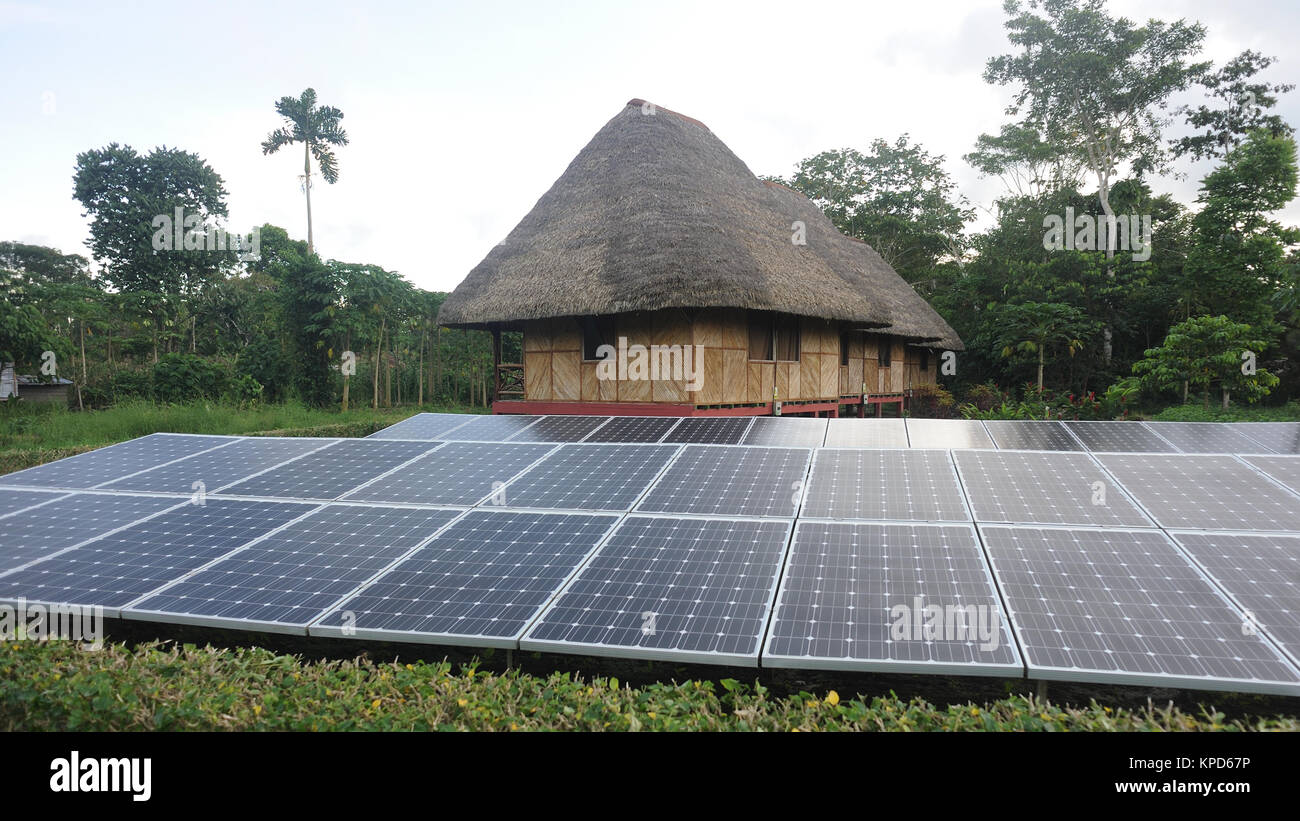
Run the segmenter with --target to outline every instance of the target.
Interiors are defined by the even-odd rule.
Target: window
[[[878,363],[879,367],[891,367],[892,340],[883,336],[878,338],[877,342],[878,354]]]
[[[749,314],[749,360],[754,361],[798,361],[800,350],[799,321],[797,317],[754,311]]]
[[[597,352],[599,347],[603,345],[618,346],[614,328],[614,321],[612,317],[582,317],[583,349],[583,360],[590,361],[603,359]]]
[[[929,349],[923,347],[920,351],[920,371],[925,372],[929,370],[929,357],[930,359]]]
[[[840,365],[846,367],[849,363],[849,350],[851,335],[848,331],[840,334]]]

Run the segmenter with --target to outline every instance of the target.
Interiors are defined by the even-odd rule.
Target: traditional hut
[[[838,415],[842,406],[902,402],[913,385],[935,383],[940,351],[962,348],[954,330],[867,244],[841,234],[814,204],[790,188],[760,180],[701,122],[635,98],[602,128],[522,221],[447,298],[437,319],[441,325],[492,331],[496,361],[495,412],[686,415],[800,413]],[[522,332],[522,362],[501,362],[501,332]]]

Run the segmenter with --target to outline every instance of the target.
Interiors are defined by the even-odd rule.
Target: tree
[[[1129,163],[1135,177],[1166,168],[1171,157],[1160,138],[1168,119],[1160,114],[1172,93],[1182,90],[1207,70],[1209,63],[1188,64],[1187,59],[1198,52],[1206,31],[1200,26],[1150,20],[1140,28],[1127,19],[1109,17],[1102,0],[1029,0],[1024,11],[1019,1],[1006,0],[1008,39],[1021,51],[989,59],[984,76],[989,83],[1020,86],[1006,114],[1021,116],[1020,126],[1042,135],[1046,142],[1082,164],[1095,177],[1102,209],[1107,219],[1107,262],[1113,259],[1115,247],[1114,212],[1110,202],[1110,184],[1122,164]],[[1112,328],[1106,325],[1103,347],[1105,359],[1110,360]]]
[[[1077,157],[1062,152],[1055,146],[1045,141],[1037,129],[1022,124],[1006,124],[997,136],[982,134],[978,137],[976,150],[962,157],[983,175],[1000,177],[1009,192],[1018,197],[1037,197],[1064,189],[1076,189],[1079,185],[1084,166]]]
[[[314,89],[308,87],[299,98],[283,96],[275,105],[276,112],[286,120],[286,125],[272,131],[262,145],[264,156],[275,153],[284,146],[300,142],[304,144],[304,190],[306,198],[308,230],[307,250],[309,255],[314,254],[310,191],[312,186],[312,157],[316,158],[322,177],[330,184],[337,183],[339,171],[336,158],[330,147],[348,145],[348,137],[339,124],[344,115],[337,107],[316,105],[317,98]]]
[[[1203,104],[1194,109],[1187,105],[1179,109],[1189,126],[1205,130],[1201,133],[1181,138],[1172,145],[1176,156],[1189,154],[1196,159],[1222,157],[1242,143],[1245,136],[1254,131],[1262,130],[1275,137],[1291,136],[1295,130],[1278,115],[1265,113],[1277,103],[1277,95],[1294,90],[1294,84],[1273,84],[1265,82],[1249,82],[1253,76],[1275,62],[1275,58],[1267,57],[1247,49],[1215,72],[1208,72],[1197,81],[1224,104],[1222,108],[1213,109]]]
[[[1161,346],[1147,350],[1144,359],[1134,364],[1133,372],[1145,386],[1159,390],[1172,390],[1184,385],[1202,391],[1205,407],[1209,405],[1209,393],[1213,385],[1218,384],[1222,393],[1222,407],[1227,410],[1232,393],[1243,395],[1251,404],[1267,395],[1279,381],[1276,376],[1254,364],[1258,356],[1269,344],[1249,326],[1233,322],[1226,316],[1200,316],[1182,322],[1172,328]]]
[[[1028,302],[1023,304],[999,306],[997,313],[999,327],[1003,329],[1000,354],[1004,359],[1019,354],[1028,354],[1037,361],[1037,389],[1042,392],[1044,385],[1044,369],[1049,357],[1053,360],[1063,351],[1072,357],[1085,346],[1084,339],[1095,329],[1095,325],[1082,311],[1069,305]]]
[[[975,214],[956,193],[956,185],[943,167],[944,157],[932,155],[903,134],[892,144],[877,138],[866,154],[853,149],[826,151],[801,161],[788,185],[804,194],[823,210],[841,232],[869,243],[903,278],[913,281],[926,275],[941,257],[961,255],[963,227]]]

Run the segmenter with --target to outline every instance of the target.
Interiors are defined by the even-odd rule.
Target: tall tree
[[[1294,84],[1275,84],[1252,79],[1257,73],[1273,64],[1275,59],[1247,49],[1216,71],[1207,73],[1197,81],[1223,106],[1214,109],[1204,104],[1193,108],[1186,106],[1179,109],[1189,126],[1204,131],[1176,140],[1172,147],[1178,156],[1189,154],[1197,159],[1222,157],[1239,145],[1249,133],[1260,129],[1275,137],[1292,135],[1295,130],[1278,115],[1266,111],[1277,104],[1277,95],[1294,90]]]
[[[330,184],[336,183],[339,175],[337,161],[331,147],[348,145],[348,137],[338,122],[344,117],[342,110],[332,106],[316,106],[317,98],[315,90],[309,87],[297,98],[285,96],[275,103],[275,110],[286,120],[286,125],[274,130],[262,144],[264,155],[273,154],[286,145],[302,142],[304,146],[304,190],[306,197],[308,232],[308,255],[315,254],[310,193],[312,185],[312,157],[316,159],[322,177]]]

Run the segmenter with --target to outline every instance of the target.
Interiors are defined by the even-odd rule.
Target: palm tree
[[[304,188],[306,195],[308,226],[308,255],[314,253],[310,194],[312,171],[311,160],[314,155],[320,168],[321,175],[330,185],[338,181],[337,161],[329,145],[340,146],[349,144],[346,133],[338,123],[344,116],[340,109],[330,106],[316,106],[316,91],[308,87],[299,98],[283,96],[275,105],[276,110],[286,121],[286,125],[273,131],[261,145],[265,156],[274,153],[284,146],[300,142],[304,143]]]

